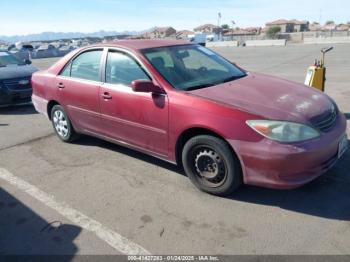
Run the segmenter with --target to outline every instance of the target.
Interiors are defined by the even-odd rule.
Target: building
[[[180,30],[182,31],[178,31],[176,34],[176,38],[179,39],[188,39],[188,38],[189,35],[193,35],[194,33],[193,31],[187,30]]]
[[[281,28],[281,33],[285,33],[300,32],[309,31],[309,22],[307,21],[299,21],[295,19],[292,20],[280,19],[272,22],[266,23],[266,30],[270,29],[269,28],[277,26]]]
[[[350,24],[340,24],[336,26],[336,30],[341,31],[349,31],[350,29]]]
[[[309,25],[309,31],[321,31],[322,27],[319,23],[315,22],[313,22],[313,23]]]
[[[211,24],[205,24],[200,26],[199,26],[195,28],[194,29],[195,32],[206,33],[211,33],[218,34],[222,31],[221,27]]]
[[[309,22],[304,20],[303,21],[299,21],[299,20],[294,19],[289,21],[294,25],[294,30],[292,31],[297,32],[302,32],[309,31]]]
[[[240,36],[255,35],[259,35],[261,32],[261,28],[259,27],[249,27],[247,28],[242,28],[234,30],[230,30],[224,33],[224,37],[227,36]]]
[[[337,25],[333,22],[329,22],[325,24],[322,28],[323,31],[331,31],[336,30]]]
[[[148,37],[151,38],[164,38],[174,36],[176,34],[176,30],[172,27],[156,27],[154,30],[149,33],[148,32]]]

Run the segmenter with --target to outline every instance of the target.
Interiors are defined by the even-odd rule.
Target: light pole
[[[219,40],[222,41],[221,32],[221,19],[222,17],[221,12],[218,12],[218,28]]]
[[[234,39],[233,38],[234,28],[235,24],[236,24],[234,20],[231,21],[232,25],[232,42]]]

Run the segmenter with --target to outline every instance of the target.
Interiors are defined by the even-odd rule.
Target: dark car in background
[[[31,85],[31,75],[38,70],[33,66],[29,60],[22,60],[16,57],[9,52],[5,51],[0,51],[0,106],[12,105],[17,104],[23,104],[27,103],[31,101],[32,90]]]

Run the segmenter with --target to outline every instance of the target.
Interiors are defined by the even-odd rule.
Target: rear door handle
[[[64,87],[66,86],[62,83],[60,83],[56,86],[60,89],[66,88]]]
[[[112,99],[112,97],[109,92],[105,92],[102,94],[102,98],[106,100],[108,100]]]

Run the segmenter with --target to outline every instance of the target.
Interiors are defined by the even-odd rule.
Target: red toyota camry
[[[218,195],[229,195],[243,183],[274,188],[293,188],[307,183],[331,168],[347,149],[346,120],[333,100],[326,95],[310,87],[265,75],[247,72],[205,47],[185,42],[161,40],[131,40],[86,47],[68,54],[48,70],[35,73],[32,78],[33,93],[32,100],[37,110],[49,118],[58,137],[65,142],[71,142],[81,134],[91,135],[123,145],[183,166],[186,173],[195,186],[206,192]]]

